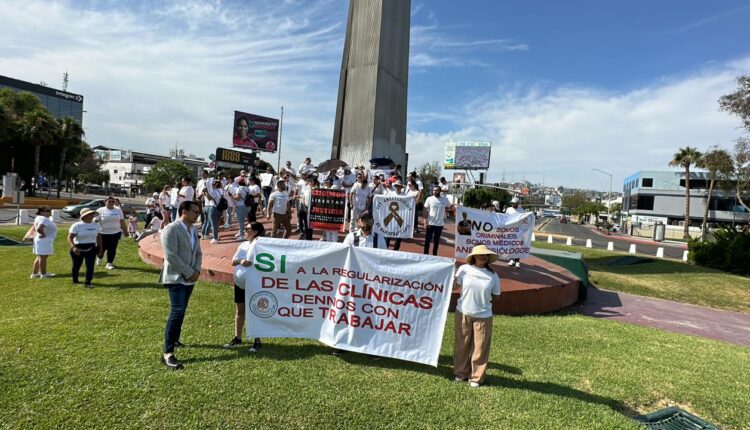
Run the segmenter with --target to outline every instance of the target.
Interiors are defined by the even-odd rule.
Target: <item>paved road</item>
[[[15,224],[15,218],[17,214],[16,209],[11,208],[7,207],[0,208],[0,224]],[[122,197],[118,197],[124,205],[126,204],[140,211],[145,209],[145,202],[147,197],[130,198]],[[105,196],[98,194],[73,194],[72,199],[77,199],[83,202],[91,200],[104,198]],[[29,209],[29,213],[30,217],[29,222],[33,221],[33,217],[35,213],[35,209]],[[61,197],[66,198],[70,198],[70,194],[64,192]],[[64,218],[63,222],[73,222],[73,220],[66,219]],[[42,193],[42,197],[46,195]]]
[[[606,235],[599,233],[589,226],[572,223],[561,224],[558,219],[544,218],[550,221],[541,229],[540,236],[544,233],[548,233],[559,236],[553,241],[556,243],[565,243],[565,239],[560,236],[573,237],[573,245],[585,246],[587,239],[591,239],[593,248],[600,248],[606,249],[608,242],[613,242],[614,249],[617,251],[628,252],[631,244],[635,243],[637,253],[651,256],[655,256],[658,248],[664,247],[664,257],[682,260],[685,245],[666,242],[658,243],[642,238],[638,238],[617,234]]]

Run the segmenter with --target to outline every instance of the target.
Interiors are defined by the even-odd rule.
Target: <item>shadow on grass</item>
[[[487,375],[485,382],[485,386],[489,388],[495,387],[499,387],[529,391],[544,394],[575,399],[588,403],[604,405],[619,413],[631,417],[640,415],[637,411],[629,407],[623,403],[614,399],[578,390],[567,386],[549,382],[534,381],[519,379],[513,379],[496,375]]]
[[[617,292],[606,291],[593,287],[588,288],[586,301],[570,307],[567,313],[572,314],[580,314],[593,317],[602,318],[616,317],[624,315],[620,311],[616,310],[622,307],[622,303]]]
[[[95,287],[109,288],[120,289],[164,289],[163,285],[159,284],[158,282],[144,283],[124,283],[106,282],[109,280],[113,280],[117,278],[101,277],[94,277],[95,282],[94,283]]]
[[[724,273],[715,270],[695,265],[688,264],[681,262],[645,257],[638,255],[637,257],[652,260],[647,264],[640,264],[613,266],[606,264],[615,259],[622,257],[621,255],[613,256],[590,258],[585,258],[586,263],[589,265],[590,270],[606,273],[625,274],[667,274],[680,273],[703,274],[711,274]]]

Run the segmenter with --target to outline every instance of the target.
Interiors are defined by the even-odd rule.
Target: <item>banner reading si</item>
[[[446,258],[352,246],[329,242],[296,241],[292,248],[288,239],[258,238],[247,255],[254,265],[246,274],[246,309],[248,337],[284,337],[316,339],[327,345],[340,349],[411,361],[437,366],[452,287],[455,260]]]
[[[483,244],[499,255],[499,258],[504,260],[522,258],[527,258],[530,252],[531,244],[531,236],[535,222],[535,217],[533,212],[518,214],[505,214],[491,212],[459,206],[456,212],[456,217],[455,254],[456,258],[465,258],[476,245]]]

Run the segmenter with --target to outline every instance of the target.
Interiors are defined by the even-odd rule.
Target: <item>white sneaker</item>
[[[96,261],[96,265],[99,266],[101,266],[102,262],[102,259],[98,257],[97,257]]]
[[[477,382],[472,381],[472,382],[469,383],[470,387],[473,388],[479,388],[480,386],[481,385]]]
[[[55,276],[55,274],[53,273],[47,273],[39,275],[41,276],[39,277],[43,278],[50,278]]]
[[[116,267],[113,264],[109,263],[107,263],[105,267],[105,269],[110,270],[114,269]]]
[[[516,268],[520,268],[521,267],[520,262],[516,262],[515,265]]]
[[[234,235],[235,238],[239,238],[242,236],[238,233]]]
[[[510,260],[509,261],[507,265],[509,266],[513,266],[515,265],[515,261],[512,259]]]
[[[213,244],[218,244],[219,242],[219,241],[215,239],[211,239],[210,243]]]
[[[32,273],[30,276],[30,279],[37,279],[42,277],[42,275],[40,274],[36,274]]]

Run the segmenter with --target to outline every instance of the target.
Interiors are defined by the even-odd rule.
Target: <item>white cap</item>
[[[518,197],[513,197],[511,201],[512,204],[519,203],[519,201]]]

